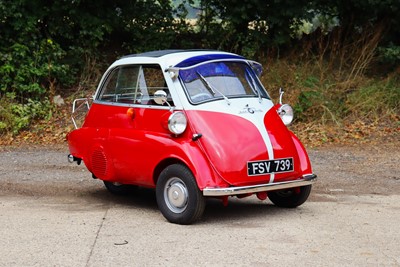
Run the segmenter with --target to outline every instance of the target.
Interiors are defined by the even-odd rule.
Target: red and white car
[[[67,135],[70,152],[69,161],[83,162],[94,177],[103,180],[107,189],[113,193],[120,194],[127,193],[132,186],[155,188],[159,209],[168,221],[180,224],[188,224],[200,218],[205,208],[205,199],[209,197],[220,198],[226,205],[230,196],[244,197],[254,194],[261,200],[268,198],[277,206],[293,208],[302,205],[307,199],[317,176],[313,173],[307,152],[297,137],[285,127],[293,120],[293,111],[289,105],[280,103],[274,104],[258,77],[261,72],[261,65],[238,55],[219,51],[197,50],[164,50],[126,56],[113,63],[105,73],[90,104],[87,99],[74,101],[73,116],[76,129]],[[83,106],[88,109],[82,125],[78,125],[77,110]]]

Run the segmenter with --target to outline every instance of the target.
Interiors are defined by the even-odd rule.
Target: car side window
[[[118,67],[113,70],[107,78],[104,84],[98,99],[102,101],[111,102],[130,104],[156,105],[153,100],[154,94],[157,90],[162,90],[166,92],[169,97],[169,91],[167,86],[160,66],[156,65],[129,65]],[[172,101],[169,101],[171,105],[173,105]]]

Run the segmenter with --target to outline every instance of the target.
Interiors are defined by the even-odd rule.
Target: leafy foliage
[[[396,66],[400,66],[400,45],[396,46],[391,43],[388,46],[379,48],[378,52],[380,56],[380,61],[385,64],[389,64],[391,67],[395,68]]]
[[[47,88],[49,88],[58,80],[68,85],[70,74],[68,66],[64,64],[60,64],[58,60],[64,56],[65,52],[60,49],[59,45],[53,43],[52,39],[43,40],[35,47],[30,47],[27,45],[16,43],[3,52],[0,52],[0,56],[3,64],[0,68],[0,77],[2,81],[1,88],[1,93],[13,93],[22,99],[27,97],[29,98],[38,99],[46,93]]]
[[[25,129],[36,119],[42,118],[43,119],[47,119],[51,118],[52,112],[52,108],[49,101],[46,99],[39,101],[35,101],[29,98],[26,104],[21,104],[17,102],[11,97],[3,97],[0,101],[0,133],[5,132],[10,132],[14,134],[18,133],[21,130]]]
[[[330,114],[334,117],[346,116],[350,111],[344,105],[356,101],[347,92],[359,92],[356,98],[365,99],[373,94],[374,88],[359,90],[359,80],[378,59],[383,66],[381,76],[386,77],[389,70],[398,74],[400,38],[397,30],[400,26],[400,0],[368,0],[331,1],[323,0],[310,1],[304,0],[186,0],[174,1],[118,0],[114,1],[100,0],[55,0],[51,2],[44,0],[0,0],[0,128],[0,132],[17,132],[29,126],[34,120],[48,118],[55,106],[48,100],[60,93],[90,90],[107,65],[121,54],[173,48],[207,48],[231,51],[264,62],[276,58],[297,60],[305,62],[311,59],[320,70],[304,74],[294,71],[297,76],[288,86],[297,86],[305,89],[296,95],[296,108],[304,119],[316,109],[314,103],[319,103],[319,114]],[[392,86],[381,84],[393,97],[397,97],[398,79]],[[192,17],[188,18],[188,6],[195,10]],[[286,77],[281,77],[281,83],[286,81]],[[338,82],[340,90],[334,89]]]

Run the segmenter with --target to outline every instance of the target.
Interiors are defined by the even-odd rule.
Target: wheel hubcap
[[[188,192],[186,186],[182,180],[178,178],[174,177],[169,180],[166,184],[164,191],[164,198],[167,205],[170,210],[176,213],[180,213],[184,211],[186,209],[188,197]]]

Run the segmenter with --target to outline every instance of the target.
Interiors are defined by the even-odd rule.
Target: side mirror
[[[167,103],[167,93],[165,91],[161,90],[157,90],[154,94],[154,98],[153,99],[157,104],[162,105],[165,103]]]

